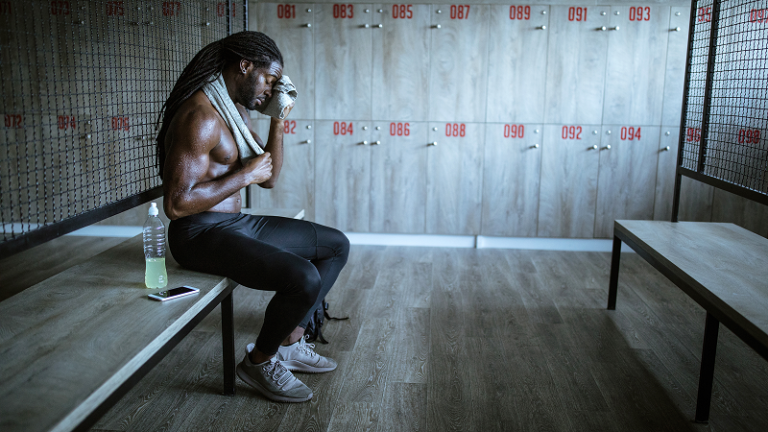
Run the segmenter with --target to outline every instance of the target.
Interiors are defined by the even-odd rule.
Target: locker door
[[[656,180],[656,189],[654,205],[654,220],[671,221],[674,190],[675,175],[677,163],[677,153],[680,128],[663,128],[659,142],[658,157],[658,164]]]
[[[679,127],[681,120],[681,114],[685,75],[685,69],[688,44],[688,35],[690,16],[690,9],[685,7],[671,7],[670,28],[667,49],[667,58],[664,82],[664,87],[662,117],[662,126]]]
[[[430,6],[413,4],[380,4],[374,6],[372,34],[373,38],[373,82],[372,86],[373,98],[372,113],[374,120],[425,121],[428,113],[429,45]]]
[[[485,147],[482,209],[482,234],[487,235],[530,237],[536,237],[539,206],[539,190],[541,174],[542,138],[542,125],[531,124],[489,123],[486,127],[486,140]]]
[[[513,121],[517,123],[543,122],[544,110],[547,60],[546,55],[549,28],[549,6],[541,5],[492,5],[490,9],[490,44],[487,117],[488,122],[498,122]]]
[[[305,219],[315,221],[314,200],[314,170],[315,146],[313,122],[308,120],[292,120],[286,119],[284,123],[283,154],[283,164],[279,178],[275,187],[271,189],[264,189],[256,185],[250,188],[258,195],[255,207],[268,208],[305,209]],[[257,124],[257,133],[266,145],[271,121],[267,119],[251,122]]]
[[[666,53],[669,30],[668,26],[670,11],[669,6],[613,6],[607,33],[609,38],[603,123],[608,124],[657,125],[661,123]]]
[[[317,142],[315,156],[315,212],[316,222],[345,231],[368,232],[370,228],[370,198],[371,192],[370,169],[371,165],[370,132],[370,122],[348,121],[317,121],[315,132]]]
[[[372,25],[373,16],[369,5],[351,4],[317,4],[315,8],[315,115],[317,119],[371,120],[372,92],[371,88],[372,62]]]
[[[427,179],[426,180],[428,124],[417,122],[374,122],[374,129],[371,136],[371,214],[370,231],[390,233],[425,233],[425,227]]]
[[[291,4],[257,3],[252,8],[256,13],[256,20],[248,23],[251,27],[268,35],[275,41],[283,56],[284,62],[283,74],[287,75],[295,85],[299,94],[295,105],[290,114],[291,119],[313,119],[315,114],[314,51],[314,4]]]
[[[479,123],[440,122],[442,123],[430,123],[427,165],[426,232],[434,234],[476,234],[480,233],[483,160],[483,150],[485,126]]]
[[[434,122],[483,122],[486,118],[489,5],[432,5],[431,31],[429,119]]]
[[[595,211],[599,161],[600,127],[587,125],[545,125],[543,131],[542,160],[538,226],[538,237],[565,237],[592,238],[594,234]]]
[[[652,219],[658,158],[658,148],[660,128],[656,126],[612,126],[604,126],[600,149],[600,156],[595,227],[595,238],[613,238],[613,227],[615,219],[631,219],[648,220]]]
[[[547,57],[545,123],[564,124],[601,124],[608,40],[608,31],[597,30],[609,25],[610,6],[552,6],[551,11],[549,40]]]

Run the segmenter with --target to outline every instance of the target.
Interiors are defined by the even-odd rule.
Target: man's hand
[[[272,172],[273,168],[272,163],[272,158],[270,152],[267,152],[247,161],[244,166],[244,172],[246,172],[249,184],[257,184],[262,183],[268,180],[272,177]]]
[[[294,106],[295,104],[295,102],[292,103],[284,108],[282,117],[283,119],[286,118]]]

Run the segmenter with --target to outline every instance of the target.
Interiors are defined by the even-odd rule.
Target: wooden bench
[[[715,223],[640,221],[616,220],[614,226],[614,234],[608,303],[608,310],[615,309],[619,271],[621,244],[625,243],[674,283],[706,310],[706,317],[695,421],[708,422],[719,324],[722,323],[768,361],[768,240],[736,225],[724,223]]]
[[[208,313],[221,303],[224,376],[224,394],[233,395],[235,391],[234,335],[231,294],[237,285],[226,278],[183,269],[169,256],[165,259],[170,286],[190,285],[200,289],[199,294],[163,303],[147,299],[147,294],[159,291],[146,289],[143,283],[145,266],[140,235],[118,245],[77,266],[68,269],[0,303],[0,431],[56,431],[87,430],[197,325]],[[257,213],[296,217],[304,212],[271,210]]]

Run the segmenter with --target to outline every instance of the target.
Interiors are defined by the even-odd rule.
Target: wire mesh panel
[[[695,23],[692,34],[684,130],[682,140],[681,167],[693,171],[697,174],[721,181],[733,191],[741,190],[754,199],[756,193],[763,197],[768,196],[768,92],[768,1],[717,1],[707,0],[694,3]]]
[[[2,226],[2,247],[39,230],[76,218],[158,188],[161,182],[157,175],[155,152],[156,123],[162,105],[184,67],[203,45],[224,37],[231,31],[242,31],[244,27],[244,1],[105,1],[83,0],[57,1],[0,1],[0,211]]]

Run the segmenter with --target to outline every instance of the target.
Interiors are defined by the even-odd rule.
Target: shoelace
[[[277,360],[273,358],[268,365],[263,366],[264,370],[268,376],[274,380],[278,387],[282,388],[290,379],[292,375],[288,373],[289,371]],[[282,382],[280,380],[284,378]]]
[[[313,357],[318,354],[314,351],[315,344],[306,343],[305,338],[301,338],[299,343],[298,350],[310,356],[311,359]]]

